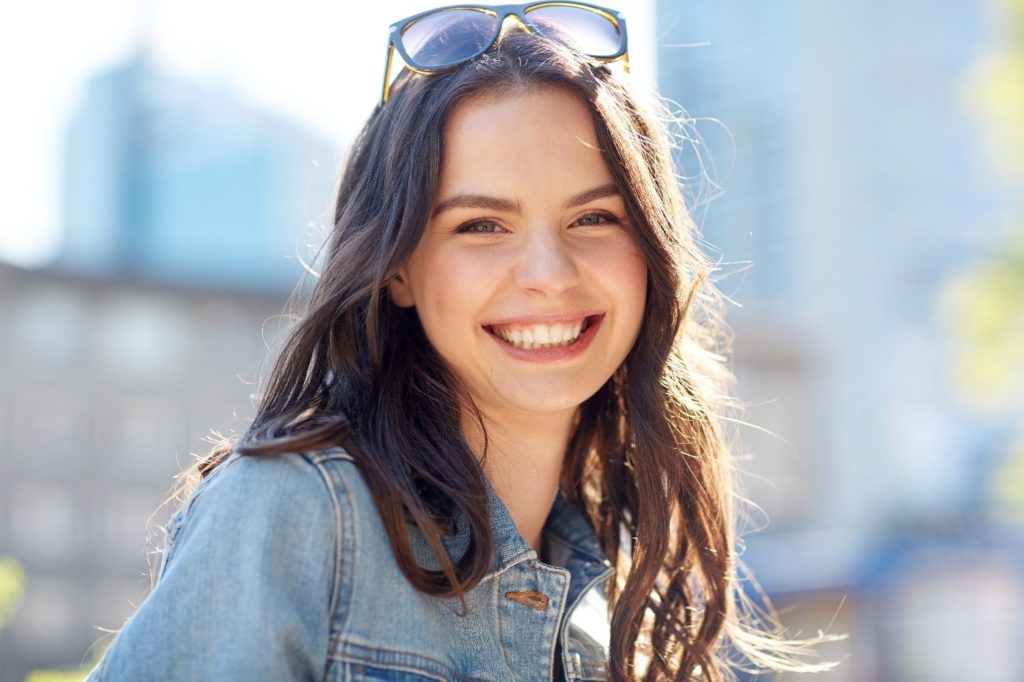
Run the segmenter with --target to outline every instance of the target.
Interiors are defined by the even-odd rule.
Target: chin
[[[598,388],[591,392],[575,392],[570,395],[562,395],[557,399],[553,399],[550,393],[538,400],[537,394],[509,396],[502,402],[518,411],[526,413],[547,414],[556,414],[577,409],[580,405],[596,393]]]

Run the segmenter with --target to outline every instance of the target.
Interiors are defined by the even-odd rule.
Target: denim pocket
[[[417,682],[434,681],[444,679],[430,675],[426,675],[402,669],[396,669],[358,664],[351,664],[349,668],[349,675],[344,678],[353,682]]]

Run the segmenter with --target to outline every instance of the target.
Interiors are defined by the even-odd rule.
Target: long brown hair
[[[426,594],[461,597],[486,575],[494,549],[482,469],[459,428],[465,409],[483,425],[468,396],[427,340],[414,309],[396,308],[385,293],[388,282],[419,242],[437,189],[446,119],[457,104],[485,92],[554,85],[571,91],[591,112],[601,150],[623,198],[648,270],[646,310],[639,336],[621,367],[582,407],[564,462],[560,490],[585,510],[615,571],[609,586],[611,637],[610,667],[614,679],[728,679],[737,652],[752,668],[815,670],[828,666],[799,662],[802,643],[784,640],[769,610],[751,610],[738,585],[730,454],[724,427],[736,402],[729,397],[733,378],[726,363],[731,341],[723,317],[722,298],[709,278],[713,268],[697,245],[697,229],[687,213],[674,170],[665,129],[607,67],[595,65],[567,45],[513,30],[485,55],[451,72],[427,76],[403,71],[386,106],[377,108],[356,140],[338,189],[333,229],[324,253],[322,271],[268,378],[254,422],[240,440],[218,447],[180,476],[179,500],[235,450],[249,457],[343,445],[359,464],[385,524],[397,560],[408,580]],[[413,522],[436,552],[444,570],[428,571],[416,562],[405,530]],[[469,520],[471,547],[454,562],[440,541],[457,516]]]

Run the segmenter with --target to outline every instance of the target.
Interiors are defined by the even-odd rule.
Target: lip
[[[505,318],[491,321],[484,324],[483,327],[542,324],[551,325],[553,324],[577,322],[589,317],[603,316],[603,311],[597,310],[592,310],[550,315],[531,315]]]
[[[601,326],[605,317],[604,313],[594,313],[587,315],[572,314],[555,317],[545,316],[522,318],[517,318],[513,321],[494,322],[493,325],[527,324],[552,324],[562,322],[573,322],[585,318],[591,318],[589,326],[574,343],[568,346],[563,346],[528,350],[515,347],[511,344],[492,332],[487,324],[486,333],[503,351],[515,359],[535,363],[556,363],[568,361],[583,354],[593,340]]]

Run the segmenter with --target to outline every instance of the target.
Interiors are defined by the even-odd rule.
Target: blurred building
[[[0,265],[0,377],[0,554],[18,559],[27,574],[26,594],[12,622],[0,632],[0,682],[21,682],[32,669],[78,666],[105,629],[118,629],[149,589],[149,565],[156,567],[164,536],[158,530],[174,507],[157,508],[170,492],[174,475],[210,446],[202,440],[214,428],[225,434],[244,432],[255,410],[253,399],[267,353],[283,329],[286,297],[299,279],[321,227],[331,222],[330,196],[339,159],[332,147],[289,121],[251,107],[219,89],[160,75],[142,57],[92,79],[68,128],[65,189],[66,245],[57,264],[43,272]]]
[[[0,266],[0,316],[7,322],[0,336],[0,545],[0,554],[15,557],[27,572],[26,594],[13,620],[0,634],[0,681],[21,682],[26,672],[35,668],[77,665],[104,628],[119,628],[149,588],[147,553],[163,545],[158,526],[169,518],[173,504],[154,514],[147,544],[147,521],[167,496],[176,473],[209,447],[201,438],[215,428],[225,434],[242,432],[255,410],[251,398],[266,350],[280,332],[284,296],[177,287],[118,279],[88,278]]]
[[[58,268],[85,274],[143,276],[146,280],[268,292],[288,290],[301,270],[299,257],[309,258],[308,234],[333,221],[329,206],[339,159],[334,147],[289,120],[255,109],[219,87],[192,83],[156,72],[143,55],[115,69],[95,76],[87,85],[67,132],[64,199],[66,238]]]
[[[681,173],[714,259],[722,260],[718,285],[739,304],[729,311],[736,333],[736,367],[749,421],[772,432],[744,430],[748,495],[765,510],[752,524],[768,528],[749,537],[746,558],[779,605],[799,607],[794,618],[806,635],[829,626],[852,637],[834,650],[854,657],[829,680],[1018,680],[1024,661],[1011,639],[1024,626],[1020,554],[990,531],[975,508],[989,468],[990,434],[965,416],[949,371],[950,353],[938,315],[938,296],[947,278],[1001,238],[1006,208],[967,102],[973,70],[994,40],[997,29],[985,3],[867,2],[840,5],[809,2],[765,3],[700,0],[683,4],[658,0],[660,92],[686,110],[690,120],[680,140]],[[987,587],[974,603],[961,597],[981,576]]]

